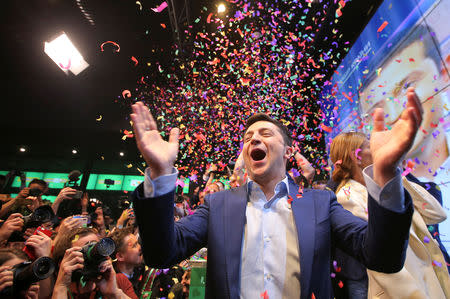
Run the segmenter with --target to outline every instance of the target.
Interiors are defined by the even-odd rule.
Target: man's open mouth
[[[266,156],[266,152],[264,150],[257,148],[256,148],[252,150],[250,154],[251,158],[255,161],[259,161],[263,160]]]

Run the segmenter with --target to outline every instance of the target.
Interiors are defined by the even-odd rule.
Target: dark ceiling
[[[33,0],[23,2],[8,0],[3,3],[4,15],[1,28],[3,80],[2,90],[4,95],[0,117],[0,124],[3,133],[0,151],[0,170],[18,169],[68,172],[73,169],[83,169],[89,165],[97,172],[116,173],[137,173],[135,167],[129,169],[124,166],[139,161],[133,138],[123,142],[121,130],[129,127],[123,105],[117,104],[124,89],[133,89],[137,80],[148,72],[147,63],[171,61],[170,49],[174,42],[167,9],[158,14],[149,9],[157,6],[163,1],[131,1],[119,0],[113,1],[97,0],[93,1]],[[43,41],[48,41],[61,31],[66,32],[90,66],[78,76],[66,75],[43,53]],[[352,44],[382,1],[354,1],[347,2],[337,25],[324,23],[319,32],[318,37],[327,36],[334,27],[344,34],[343,40],[347,40]],[[190,1],[189,7],[191,20],[195,19],[203,6],[213,7],[216,3],[209,1]],[[106,41],[114,41],[120,45],[120,52],[116,53],[110,45],[105,45],[105,51],[101,52],[100,45]],[[331,0],[330,11],[335,11],[339,1]],[[324,46],[323,38],[318,38],[315,48]],[[22,145],[27,147],[27,152],[21,153],[17,150]],[[74,147],[78,150],[77,156],[70,153]],[[139,62],[137,67],[130,57],[135,57]],[[124,158],[117,155],[121,151],[125,152]],[[319,1],[314,1],[315,5],[324,5]],[[181,6],[184,1],[173,1]],[[346,52],[342,49],[341,59]],[[103,120],[95,121],[101,115]],[[332,75],[333,68],[327,74]]]

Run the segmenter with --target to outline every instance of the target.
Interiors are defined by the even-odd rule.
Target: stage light
[[[77,154],[78,153],[76,149],[73,149],[72,152],[73,154]]]
[[[74,75],[77,75],[89,66],[89,65],[84,59],[69,39],[65,33],[62,34],[50,42],[44,42],[44,52],[57,64],[59,68],[67,74],[70,70]]]
[[[123,157],[124,156],[124,152],[120,152],[119,155]]]
[[[226,6],[223,4],[219,4],[218,7],[218,13],[222,13],[226,11]]]
[[[20,147],[19,150],[21,152],[25,152],[26,150],[26,148],[24,147]]]

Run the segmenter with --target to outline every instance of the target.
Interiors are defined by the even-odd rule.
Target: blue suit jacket
[[[405,258],[413,209],[409,195],[405,193],[406,212],[402,213],[393,212],[382,207],[373,199],[369,197],[369,222],[367,223],[348,212],[337,202],[334,193],[320,190],[306,189],[301,198],[297,198],[298,186],[289,181],[290,196],[293,198],[292,209],[297,229],[300,253],[301,282],[301,298],[311,298],[313,292],[316,298],[332,298],[332,290],[330,276],[330,252],[336,246],[355,257],[369,268],[380,272],[397,272],[402,268]],[[144,198],[142,183],[133,194],[135,212],[141,236],[145,261],[150,266],[158,268],[166,268],[187,258],[203,247],[208,247],[206,298],[240,298],[240,269],[242,242],[246,218],[247,194],[247,185],[231,190],[215,193],[205,199],[205,204],[199,207],[194,214],[183,218],[179,222],[174,222],[173,213],[173,204],[174,192],[153,198]]]

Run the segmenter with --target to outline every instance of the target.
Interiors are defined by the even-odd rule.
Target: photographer
[[[6,203],[2,205],[0,212],[0,218],[7,216],[9,213],[13,213],[17,212],[23,215],[27,215],[31,213],[38,207],[42,204],[42,200],[41,196],[48,191],[48,185],[45,181],[38,179],[34,179],[29,183],[28,187],[22,189],[19,193],[16,198],[10,200]]]
[[[133,209],[132,208],[128,208],[124,210],[123,211],[117,222],[116,228],[121,229],[128,226],[130,222],[130,224],[134,224],[134,218],[135,218]]]
[[[54,247],[53,255],[55,262],[60,264],[52,298],[97,298],[100,296],[108,298],[131,298],[134,291],[131,284],[126,278],[116,277],[116,273],[109,258],[105,259],[98,265],[98,269],[85,269],[86,262],[81,251],[84,246],[91,242],[99,242],[100,238],[96,230],[91,228],[79,228],[72,231],[68,234],[59,238]],[[96,271],[98,275],[94,278],[85,280],[81,279],[76,280],[74,274],[81,270],[85,270]]]
[[[1,226],[0,229],[0,246],[5,245],[7,241],[11,235],[14,231],[22,231],[23,226],[24,222],[21,214],[17,213],[12,213],[7,219]]]
[[[77,190],[69,187],[62,188],[55,200],[52,205],[52,208],[56,215],[57,213],[58,215],[58,210],[60,206],[61,203],[65,200],[71,200],[76,194]]]
[[[0,292],[4,292],[8,288],[13,287],[14,280],[14,276],[13,267],[14,266],[23,262],[28,261],[28,257],[22,251],[15,249],[7,248],[0,249]],[[39,289],[40,289],[39,284],[33,283],[30,287],[25,290],[21,290],[19,294],[19,298],[34,299],[38,299]]]
[[[91,226],[96,229],[99,233],[100,236],[104,237],[107,233],[106,228],[103,211],[103,206],[102,202],[98,201],[91,200],[89,203],[87,208],[87,212],[90,218],[91,222]]]

